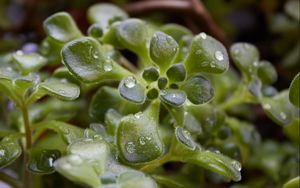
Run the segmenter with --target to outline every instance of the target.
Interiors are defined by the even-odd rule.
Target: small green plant
[[[290,88],[279,92],[271,85],[277,80],[277,73],[271,63],[259,58],[259,53],[256,47],[247,43],[237,43],[232,45],[228,54],[226,48],[218,41],[211,36],[203,32],[195,36],[187,29],[180,25],[170,24],[158,27],[139,19],[129,18],[125,12],[111,4],[96,4],[88,10],[88,19],[91,24],[85,37],[69,14],[63,12],[54,14],[44,21],[44,29],[47,36],[41,44],[38,52],[30,53],[19,51],[1,56],[0,63],[0,90],[6,97],[0,96],[0,104],[4,110],[0,114],[1,121],[0,166],[5,169],[14,169],[18,178],[10,177],[3,172],[0,176],[14,187],[43,187],[43,176],[57,172],[74,183],[91,187],[134,187],[138,188],[171,187],[208,187],[213,182],[241,181],[241,168],[261,169],[269,176],[274,176],[273,187],[278,187],[298,175],[297,147],[291,143],[281,146],[271,141],[262,143],[260,136],[248,119],[252,109],[250,105],[261,105],[266,115],[283,128],[287,136],[295,143],[299,143],[299,74],[295,77]],[[123,50],[131,51],[138,57],[135,65],[124,57]],[[229,65],[229,55],[240,72],[239,76]],[[178,168],[170,173],[164,164],[177,164]],[[288,182],[285,187],[299,186],[297,179]],[[261,180],[251,186],[264,186],[266,182]],[[277,173],[283,168],[288,170],[284,173]],[[23,155],[23,161],[17,160]],[[275,165],[271,161],[280,161]],[[23,172],[19,171],[22,164]]]

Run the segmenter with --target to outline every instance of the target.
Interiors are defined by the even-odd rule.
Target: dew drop
[[[210,64],[211,69],[212,68],[215,68],[216,66],[216,64],[213,60]]]
[[[200,36],[202,39],[206,39],[207,37],[206,33],[202,32],[201,31]]]
[[[231,163],[234,168],[239,171],[241,171],[241,164],[237,161],[232,161]]]
[[[125,146],[127,152],[131,154],[135,152],[136,151],[135,144],[134,143],[130,141],[131,142],[127,142]]]
[[[149,141],[152,139],[150,138],[152,137],[148,136],[145,138]]]
[[[134,115],[136,119],[140,119],[143,114],[142,112],[139,112]]]
[[[280,114],[279,114],[281,119],[285,120],[287,117],[285,113],[284,112],[280,112]]]
[[[111,59],[107,58],[109,59],[106,59],[104,63],[103,68],[105,72],[108,72],[112,70],[112,64]]]
[[[19,50],[16,52],[16,55],[20,56],[24,55],[23,51]]]
[[[263,104],[263,108],[267,110],[271,109],[271,105],[269,104]]]
[[[132,88],[136,86],[136,79],[132,76],[128,76],[130,77],[127,77],[124,81],[125,86],[128,88]]]
[[[147,139],[143,136],[142,135],[139,139],[139,143],[142,145],[145,145],[146,141],[144,140]]]
[[[220,51],[216,51],[215,54],[215,58],[219,61],[220,61],[224,60],[224,56],[222,52]]]
[[[48,163],[50,167],[53,167],[54,158],[50,157],[48,160]]]
[[[205,61],[200,64],[204,67],[206,67],[210,64],[206,61]]]
[[[99,57],[97,52],[95,52],[94,54],[93,52],[93,57],[96,59],[100,58]]]

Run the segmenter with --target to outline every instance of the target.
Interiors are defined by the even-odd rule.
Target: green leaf
[[[224,155],[220,153],[217,153],[206,150],[207,151],[197,151],[185,156],[186,158],[182,161],[195,164],[219,174],[231,179],[234,181],[240,181],[241,179],[241,172],[240,174],[241,169],[241,165],[238,161],[231,159]]]
[[[162,155],[163,149],[163,145],[158,133],[158,122],[159,108],[159,104],[156,100],[147,108],[145,112],[140,112],[134,115],[129,115],[122,118],[119,124],[117,132],[117,143],[119,151],[121,156],[126,162],[133,163],[143,163],[151,161],[157,158]]]
[[[61,59],[60,55],[62,47],[63,47],[64,43],[59,42],[55,40],[50,37],[46,37],[42,42],[40,47],[40,51],[41,55],[45,57],[47,59],[48,63],[48,64],[52,64],[59,65],[61,64]]]
[[[83,37],[72,41],[68,43],[63,47],[61,55],[62,55],[63,62],[72,74],[81,81],[89,83],[94,82],[99,82],[107,80],[119,80],[126,76],[131,75],[128,71],[116,63],[110,58],[104,54],[102,46],[100,45],[98,41],[90,37]]]
[[[285,90],[271,98],[266,98],[266,97],[261,99],[261,103],[264,111],[269,118],[270,118],[276,123],[280,125],[288,125],[291,121],[293,117],[293,112],[294,108],[292,104],[289,102],[288,95],[288,91]]]
[[[186,95],[183,91],[174,89],[164,89],[166,90],[161,90],[159,94],[160,99],[164,102],[172,106],[178,107],[183,105],[185,103],[186,99]]]
[[[100,38],[103,34],[103,29],[100,24],[96,24],[98,23],[91,25],[88,29],[88,35],[95,38]]]
[[[178,45],[176,41],[170,36],[164,33],[160,32],[155,32],[151,39],[150,44],[150,56],[153,61],[160,67],[162,71],[165,71],[171,63],[175,56],[178,50]]]
[[[284,126],[284,131],[285,135],[286,135],[295,143],[299,143],[300,141],[300,137],[299,133],[300,131],[300,119],[298,118],[293,118],[292,122],[288,125],[285,128]]]
[[[140,105],[130,102],[122,97],[120,95],[117,89],[105,86],[100,88],[93,97],[89,108],[89,112],[90,116],[97,120],[103,123],[106,112],[110,109],[114,109],[120,113],[125,115],[138,112],[140,108]]]
[[[179,63],[180,64],[175,64],[170,67],[167,71],[167,73],[166,73],[168,77],[171,82],[180,82],[185,80],[186,76],[186,72],[185,68],[183,64]]]
[[[126,48],[140,55],[141,57],[148,56],[148,52],[147,43],[148,32],[149,32],[146,24],[144,21],[137,19],[128,19],[124,21],[123,21],[117,25],[116,24],[116,29],[115,33],[118,40],[120,44]]]
[[[221,73],[226,72],[229,66],[229,61],[226,49],[221,43],[212,37],[207,35],[204,33],[200,33],[200,34],[194,37],[191,45],[189,53],[185,61],[185,66],[189,75],[192,73],[204,72],[211,73]]]
[[[162,90],[166,88],[168,84],[168,79],[165,77],[160,77],[157,82],[157,84],[160,90],[161,89]]]
[[[156,67],[152,66],[145,68],[142,74],[142,76],[144,79],[145,80],[149,83],[156,81],[159,77],[159,71]]]
[[[291,179],[283,185],[283,188],[298,188],[300,185],[300,177],[298,177],[300,176],[296,177],[292,179]]]
[[[141,104],[139,103],[144,103],[144,102],[146,98],[146,93],[145,89],[142,85],[137,82],[136,78],[132,76],[128,76],[120,82],[118,89],[122,97],[131,102]]]
[[[192,35],[192,32],[185,27],[184,27],[181,25],[170,23],[172,24],[166,24],[161,27],[160,30],[168,35],[169,35],[173,38],[178,42],[183,38],[181,37],[188,35]]]
[[[61,136],[64,140],[66,142],[69,144],[73,143],[74,142],[83,137],[83,130],[73,125],[58,121],[53,120],[51,121],[44,121],[33,125],[33,128],[40,130],[49,129],[54,131],[61,135]]]
[[[101,184],[99,176],[103,173],[108,159],[109,151],[109,147],[103,141],[90,139],[82,139],[73,143],[69,146],[68,151],[69,155],[66,156],[59,159],[54,162],[54,166],[56,170],[64,176],[72,181],[83,184],[93,187],[98,188]]]
[[[13,58],[20,68],[23,74],[25,74],[25,75],[31,72],[34,72],[38,70],[42,67],[47,63],[47,59],[40,55],[36,53],[25,54],[21,51],[17,51],[17,52],[13,54]]]
[[[260,61],[258,64],[257,69],[257,73],[258,77],[262,80],[263,84],[273,84],[277,79],[277,73],[275,68],[270,62],[266,61]]]
[[[60,12],[55,14],[54,14],[46,19],[43,24],[45,32],[53,39],[59,42],[64,43],[80,37],[82,36],[82,35],[76,24],[73,19],[68,13],[64,12]]]
[[[147,99],[152,100],[156,99],[158,97],[159,93],[158,89],[154,88],[153,88],[147,91]]]
[[[185,81],[181,87],[182,91],[183,89],[187,95],[187,98],[194,104],[201,104],[209,102],[213,97],[214,95],[214,91],[210,82],[210,81],[203,77],[199,75],[195,75],[197,76],[194,76]]]
[[[196,144],[192,138],[190,133],[186,130],[181,127],[176,127],[175,130],[175,134],[176,138],[178,141],[178,142],[183,144],[187,149],[194,150],[196,149]]]
[[[262,84],[261,80],[257,79],[253,79],[253,81],[252,79],[248,86],[248,89],[251,94],[257,98],[261,98],[262,96]]]
[[[105,29],[115,20],[123,20],[127,18],[129,18],[128,17],[127,13],[122,10],[122,9],[118,7],[113,4],[105,3],[98,3],[100,4],[95,4],[88,9],[87,16],[90,23],[96,23],[100,25],[102,27],[101,28]]]
[[[299,108],[300,108],[300,98],[299,100],[300,96],[300,73],[298,73],[294,78],[290,85],[289,90],[289,99],[291,103]]]
[[[0,168],[3,168],[9,165],[17,159],[22,153],[22,149],[18,142],[18,138],[16,136],[10,135],[12,136],[7,136],[2,139],[0,143]]]
[[[65,82],[61,80],[52,78],[53,79],[49,79],[39,85],[39,88],[40,92],[51,95],[63,100],[74,100],[79,97],[80,92],[80,88],[76,85],[71,83]]]
[[[121,114],[120,114],[115,110],[111,108],[110,110],[109,108],[105,114],[105,122],[104,120],[106,127],[107,125],[107,129],[106,129],[109,134],[114,135],[115,135],[117,129],[120,121],[122,117]]]
[[[61,155],[61,154],[59,150],[41,150],[35,149],[32,153],[31,151],[31,156],[29,161],[28,168],[31,172],[39,174],[50,174],[55,172],[53,165],[54,161],[60,157]]]
[[[253,71],[254,64],[258,62],[259,58],[259,53],[257,49],[254,45],[247,43],[236,43],[232,45],[230,49],[230,54],[235,64],[240,70],[240,71],[244,73],[249,77],[251,77],[254,70]]]

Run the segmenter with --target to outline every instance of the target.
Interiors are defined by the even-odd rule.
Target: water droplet
[[[131,142],[126,143],[125,147],[127,152],[131,154],[135,152],[136,151],[135,144],[134,143],[130,141]]]
[[[280,112],[280,114],[279,114],[281,119],[285,120],[287,117],[287,116],[284,112]]]
[[[82,160],[80,156],[78,155],[70,155],[68,159],[69,162],[73,165],[78,165],[82,163]]]
[[[162,94],[163,96],[167,94],[167,91],[166,90],[162,90],[161,92],[161,96]]]
[[[207,67],[209,64],[209,62],[205,61],[200,64],[204,67]]]
[[[16,52],[16,55],[20,56],[24,55],[23,51],[19,50]]]
[[[263,104],[263,108],[267,110],[271,109],[271,105],[269,104]]]
[[[222,52],[220,51],[216,51],[215,54],[215,58],[219,61],[220,61],[224,60],[224,56]]]
[[[232,161],[231,163],[234,168],[239,171],[241,171],[241,164],[237,161]]]
[[[179,49],[177,48],[174,48],[172,49],[174,53],[175,52]]]
[[[149,141],[152,139],[150,138],[152,137],[148,136],[145,138]]]
[[[124,81],[124,83],[127,88],[131,88],[135,87],[136,83],[136,79],[132,76],[128,76]]]
[[[97,52],[95,52],[94,54],[93,52],[93,57],[96,59],[100,58],[99,57]]]
[[[139,143],[142,145],[145,145],[146,141],[144,140],[147,139],[143,136],[142,135],[139,139]]]
[[[108,72],[112,70],[112,63],[110,58],[109,58],[107,59],[106,59],[104,63],[103,68],[105,72]]]
[[[136,119],[142,118],[140,117],[144,114],[141,112],[139,112],[134,115]]]
[[[171,96],[172,98],[176,98],[177,96],[174,92]]]
[[[5,150],[0,150],[0,157],[3,157],[5,154]]]
[[[48,163],[50,167],[53,167],[54,158],[50,157],[48,160]]]
[[[206,39],[207,37],[206,33],[202,32],[201,31],[200,36],[202,39]]]

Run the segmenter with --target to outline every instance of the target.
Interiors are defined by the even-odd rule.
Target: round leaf
[[[186,93],[187,94],[187,98],[194,104],[201,104],[209,102],[213,97],[214,95],[214,91],[210,82],[210,81],[203,77],[199,75],[195,76],[194,76],[185,81],[181,87]]]
[[[52,38],[57,41],[64,43],[77,38],[81,37],[82,35],[76,24],[72,18],[68,13],[64,12],[60,12],[55,14],[54,14],[46,19],[43,24],[45,32]]]
[[[186,71],[184,65],[180,63],[181,64],[175,64],[170,67],[167,72],[168,73],[166,73],[169,79],[170,80],[174,82],[180,82],[185,80],[186,75]]]
[[[226,71],[228,69],[229,65],[229,61],[226,49],[221,43],[212,37],[207,35],[204,33],[200,33],[200,34],[194,37],[192,42],[188,56],[185,61],[185,66],[187,70],[188,74],[200,72],[215,73],[222,73]]]
[[[39,174],[50,174],[54,172],[55,172],[53,165],[54,161],[59,158],[61,154],[59,150],[43,150],[41,151],[36,151],[32,153],[28,166],[28,168],[31,172]]]
[[[186,28],[181,25],[175,24],[171,23],[173,24],[167,24],[163,25],[160,29],[162,31],[168,35],[169,35],[173,38],[178,42],[182,39],[183,36],[188,35],[192,35],[192,32]]]
[[[112,60],[112,59],[106,56],[103,53],[104,50],[97,40],[90,37],[84,37],[77,39],[70,42],[65,45],[62,50],[62,56],[63,62],[69,70],[75,77],[84,82],[98,82],[106,80],[119,80],[126,76],[130,73]]]
[[[21,51],[17,51],[13,56],[13,58],[15,61],[19,66],[23,74],[27,74],[31,72],[34,72],[38,70],[42,67],[47,63],[47,59],[37,53],[25,54]]]
[[[158,79],[159,75],[159,70],[155,67],[152,66],[150,67],[145,68],[142,74],[142,76],[144,79],[145,80],[150,83],[156,81]]]
[[[146,92],[144,88],[141,84],[137,83],[137,81],[134,76],[131,76],[127,77],[121,81],[118,88],[121,96],[127,100],[136,103],[142,103],[145,101],[146,97]]]
[[[16,138],[12,136],[8,136],[4,138],[3,138],[0,143],[0,168],[6,167],[6,166],[10,164],[18,158],[22,153],[22,149],[18,142]]]
[[[159,65],[162,70],[164,70],[170,65],[176,54],[178,49],[178,45],[176,41],[170,36],[164,33],[160,32],[156,32],[153,36],[150,43],[150,56],[155,63]]]
[[[265,61],[262,61],[258,63],[257,72],[258,77],[261,79],[264,84],[273,84],[277,79],[277,74],[276,70],[273,65],[269,62]]]
[[[186,100],[186,95],[183,91],[174,89],[168,89],[160,91],[159,96],[162,101],[170,105],[178,107],[182,105],[183,105]]]

